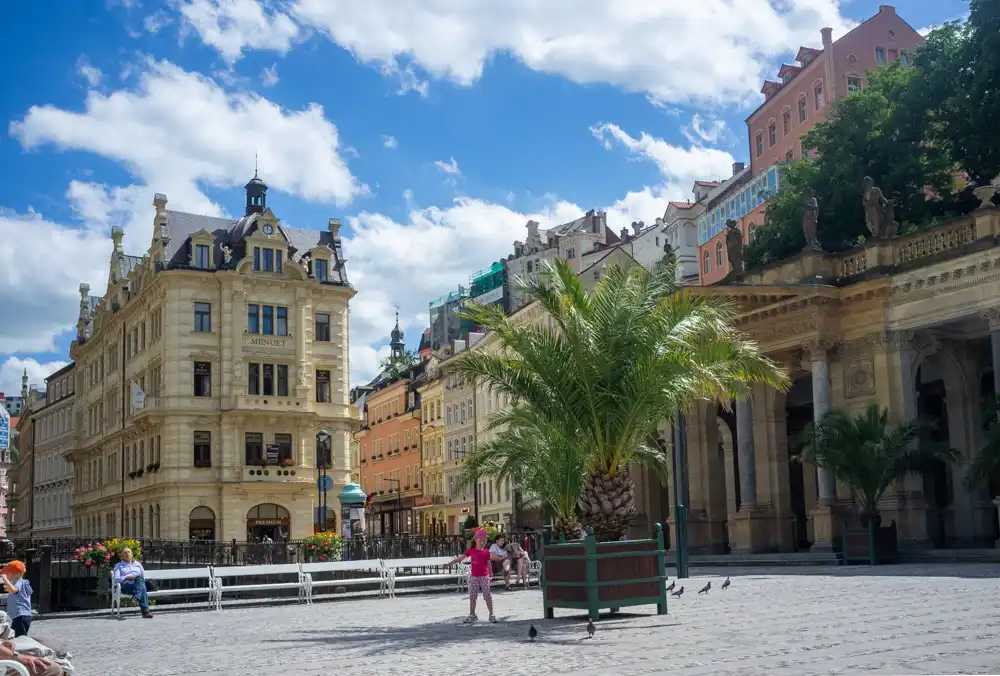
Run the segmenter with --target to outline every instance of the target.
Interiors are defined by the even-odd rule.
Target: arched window
[[[157,504],[156,507],[155,535],[156,538],[161,538],[161,509],[159,504]]]
[[[724,265],[724,259],[723,246],[721,241],[718,241],[715,248],[716,250],[716,265],[720,267]]]
[[[710,252],[707,248],[703,253],[703,272],[708,274],[711,270],[711,256]]]
[[[138,536],[141,538],[145,536],[145,527],[144,508],[140,505],[138,515]]]

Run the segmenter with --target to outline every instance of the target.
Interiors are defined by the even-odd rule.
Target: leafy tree
[[[816,125],[803,139],[803,145],[814,150],[815,159],[796,162],[783,167],[781,192],[768,204],[765,227],[758,230],[746,253],[748,267],[767,264],[794,254],[805,245],[801,229],[803,206],[812,189],[819,201],[819,236],[824,249],[835,252],[854,246],[870,236],[866,229],[862,201],[862,179],[870,175],[888,199],[894,199],[902,233],[916,231],[972,210],[978,203],[956,179],[963,169],[978,182],[991,179],[1000,171],[1000,134],[994,121],[1000,106],[1000,48],[995,27],[990,35],[987,29],[1000,21],[1000,0],[979,0],[967,27],[952,23],[932,31],[926,45],[916,50],[912,68],[899,61],[869,74],[868,87],[837,102],[827,120]]]
[[[380,364],[381,371],[386,372],[390,378],[394,380],[400,378],[408,370],[417,364],[419,360],[417,355],[413,352],[408,350],[399,355],[391,356],[384,359]]]
[[[991,489],[1000,475],[1000,402],[994,397],[989,402],[984,413],[984,425],[985,431],[983,444],[979,449],[969,466],[964,480],[969,488],[983,486]]]
[[[826,469],[849,487],[861,509],[861,521],[864,526],[871,520],[878,525],[881,520],[878,509],[880,500],[893,483],[909,474],[919,474],[931,468],[934,461],[954,462],[959,459],[957,452],[927,439],[928,425],[919,420],[892,426],[888,424],[888,411],[873,405],[853,419],[836,410],[830,412],[818,423],[810,423],[803,433],[804,448],[801,459]]]
[[[593,292],[588,292],[566,262],[547,263],[536,280],[521,280],[525,295],[537,301],[554,322],[554,328],[513,321],[498,308],[468,304],[463,314],[495,335],[501,349],[495,353],[479,350],[463,352],[455,359],[455,369],[483,382],[493,392],[504,392],[512,401],[512,411],[490,422],[504,427],[475,463],[512,473],[530,452],[546,453],[565,481],[571,481],[574,467],[582,468],[578,507],[582,522],[604,539],[619,539],[635,514],[634,489],[629,473],[630,462],[641,463],[664,477],[667,471],[666,456],[655,441],[656,428],[679,408],[687,409],[698,399],[725,400],[749,397],[754,382],[785,388],[788,377],[733,327],[734,309],[718,299],[680,292],[673,267],[661,263],[652,273],[641,267],[609,266]],[[541,497],[551,502],[571,495],[567,489],[554,496],[550,484],[534,484]],[[563,505],[561,517],[570,520]],[[532,463],[524,471],[540,467]]]

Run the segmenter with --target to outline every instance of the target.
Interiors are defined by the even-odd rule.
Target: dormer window
[[[313,262],[313,270],[315,279],[320,282],[325,282],[329,281],[329,261],[321,258],[316,258]]]
[[[211,250],[209,246],[204,244],[197,244],[195,247],[195,267],[202,269],[209,269],[211,266],[211,258],[210,256]]]
[[[272,272],[281,273],[283,269],[283,252],[279,249],[274,249],[267,247],[254,247],[253,259],[254,261],[254,271]]]

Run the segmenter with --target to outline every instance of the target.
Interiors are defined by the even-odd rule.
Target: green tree
[[[634,461],[666,477],[666,456],[655,441],[657,428],[679,408],[687,409],[698,399],[721,401],[749,397],[754,382],[785,388],[788,377],[733,327],[734,308],[716,298],[682,292],[675,280],[675,268],[661,263],[652,273],[641,267],[610,266],[591,293],[564,260],[546,265],[538,279],[522,281],[523,291],[553,319],[553,328],[511,320],[500,308],[467,305],[464,315],[497,337],[499,351],[474,350],[459,354],[454,369],[478,380],[494,392],[507,393],[513,408],[508,419],[491,421],[506,424],[491,447],[495,465],[512,467],[532,450],[526,435],[537,434],[535,450],[556,457],[576,452],[579,466],[560,458],[559,471],[568,478],[573,467],[582,467],[583,477],[577,509],[583,522],[604,539],[619,539],[635,514],[634,489],[628,470]],[[552,500],[551,486],[537,486],[542,498]]]
[[[810,423],[803,433],[804,448],[801,458],[827,470],[850,488],[861,510],[861,521],[864,526],[871,520],[878,525],[881,519],[878,508],[880,500],[893,483],[909,474],[919,474],[932,468],[935,461],[955,462],[959,459],[957,452],[927,439],[928,425],[918,420],[893,426],[888,423],[888,411],[873,405],[853,419],[840,411],[830,411],[819,423]]]
[[[391,379],[395,380],[401,377],[407,371],[417,364],[419,360],[417,355],[411,351],[408,350],[399,355],[392,355],[383,359],[380,365],[381,371],[386,372]]]
[[[994,397],[989,402],[984,412],[984,442],[970,463],[965,479],[966,484],[970,487],[981,487],[992,488],[995,482],[1000,476],[1000,402]]]

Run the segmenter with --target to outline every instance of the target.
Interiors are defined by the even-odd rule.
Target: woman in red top
[[[486,546],[488,536],[485,530],[479,529],[474,536],[474,545],[448,563],[449,566],[463,561],[468,557],[471,566],[469,584],[470,615],[466,618],[465,623],[471,623],[476,621],[477,617],[475,612],[478,595],[481,593],[489,611],[489,623],[496,623],[496,618],[493,611],[491,592],[490,554]]]

